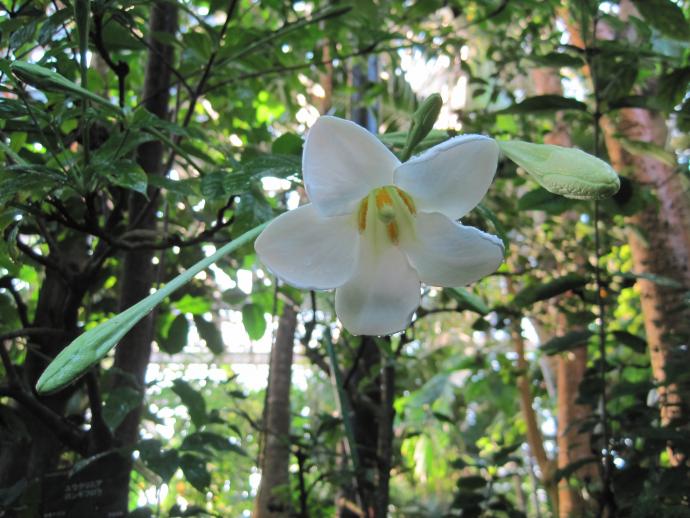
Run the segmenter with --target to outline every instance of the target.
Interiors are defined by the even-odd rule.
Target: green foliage
[[[177,2],[178,31],[150,31],[152,2],[5,2],[0,13],[0,161],[0,328],[3,350],[0,433],[4,456],[19,451],[26,458],[49,432],[31,412],[37,401],[55,403],[60,423],[81,436],[83,452],[57,438],[60,450],[47,472],[61,465],[81,473],[115,450],[134,457],[129,509],[147,502],[132,515],[189,516],[239,516],[251,513],[264,437],[265,370],[240,364],[245,356],[261,358],[273,333],[267,332],[267,316],[279,314],[287,299],[299,306],[291,407],[289,498],[295,515],[322,517],[337,515],[336,496],[343,495],[359,505],[358,483],[368,490],[378,481],[382,364],[395,368],[390,510],[394,516],[551,516],[527,442],[517,380],[525,377],[541,430],[553,430],[558,410],[552,365],[577,347],[587,347],[588,364],[576,401],[588,415],[570,428],[592,432],[590,451],[602,451],[601,397],[606,394],[613,497],[622,516],[687,516],[687,468],[669,465],[668,444],[689,450],[684,422],[661,427],[640,299],[640,285],[649,282],[677,296],[677,307],[664,308],[670,319],[688,307],[687,286],[674,277],[634,268],[626,236],[652,237],[626,219],[667,200],[628,170],[613,172],[594,120],[604,115],[615,125],[623,108],[642,108],[668,116],[671,137],[663,147],[638,138],[615,137],[629,154],[672,167],[679,177],[687,178],[687,131],[690,125],[687,0],[634,1],[638,12],[627,21],[619,19],[617,2],[579,1],[353,2]],[[300,175],[303,138],[317,109],[356,120],[358,107],[367,107],[382,132],[381,140],[400,156],[429,148],[463,132],[496,137],[505,157],[484,201],[462,221],[499,235],[505,244],[506,261],[497,274],[469,287],[425,288],[422,307],[408,332],[372,344],[343,332],[335,322],[332,293],[303,293],[278,283],[256,260],[248,231],[305,199]],[[111,349],[146,315],[155,316],[153,356],[146,379],[137,384]],[[154,115],[142,94],[153,43],[173,46],[173,58],[159,70],[172,68],[173,96],[163,115]],[[114,318],[123,306],[124,263],[138,253],[142,271],[153,256],[155,293]],[[23,470],[0,494],[0,506],[38,512],[40,487]],[[595,506],[604,499],[600,482],[581,475],[597,458],[584,457],[554,472]],[[11,363],[23,382],[35,382],[48,359],[57,356],[38,383],[41,393],[69,387],[48,399],[15,400]],[[139,439],[123,449],[110,440],[134,409],[143,415]],[[545,66],[568,85],[564,94],[539,95],[532,71]],[[416,89],[422,75],[445,85],[433,70],[447,71],[449,101]],[[518,321],[525,337],[527,367],[518,368],[511,332]],[[600,356],[597,297],[601,295],[605,314],[605,362]],[[552,131],[567,131],[572,149],[541,144]],[[559,17],[566,12],[588,48],[578,49]],[[164,167],[155,171],[143,165],[151,149],[162,147]],[[613,41],[594,40],[594,22],[617,33]],[[594,257],[594,219],[599,218],[601,258]],[[372,65],[371,83],[359,84],[352,76]],[[409,63],[426,59],[429,66],[415,75]],[[440,120],[452,120],[447,129],[431,128],[441,108]],[[683,361],[668,371],[684,383]],[[547,436],[547,454],[554,454],[554,437]],[[240,282],[251,273],[251,290]]]

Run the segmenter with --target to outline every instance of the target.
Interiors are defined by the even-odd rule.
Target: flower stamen
[[[366,229],[366,224],[368,209],[368,197],[365,197],[360,204],[358,211],[358,228],[361,235]]]

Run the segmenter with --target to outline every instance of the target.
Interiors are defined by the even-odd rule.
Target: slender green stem
[[[337,393],[338,401],[343,421],[350,459],[355,473],[355,478],[358,482],[361,472],[361,465],[355,437],[354,429],[351,418],[352,412],[351,406],[343,384],[342,373],[340,369],[338,360],[329,331],[324,334],[324,339],[331,364],[331,369]],[[363,505],[365,502],[361,490],[360,484],[357,482],[358,490]]]
[[[264,223],[226,244],[211,255],[201,260],[147,297],[109,320],[82,334],[58,354],[39,379],[36,386],[38,393],[47,393],[57,391],[83,374],[93,365],[102,359],[126,334],[132,328],[166,298],[187,283],[197,274],[228,254],[253,241],[268,223]]]

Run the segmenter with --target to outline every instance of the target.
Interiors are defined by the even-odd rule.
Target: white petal
[[[342,285],[351,277],[355,267],[358,248],[359,235],[356,223],[352,215],[340,216],[327,218],[320,215],[312,203],[283,214],[270,223],[266,229],[260,234],[255,243],[255,248],[261,260],[274,274],[295,287],[306,289],[331,289]]]
[[[473,227],[467,227],[452,221],[440,213],[419,213],[417,217],[416,238],[408,237],[402,244],[411,264],[416,270],[422,282],[434,286],[450,287],[467,285],[495,271],[503,261],[503,244],[498,237],[483,232]]]
[[[479,135],[463,135],[451,139],[430,149],[398,167],[395,172],[395,184],[411,195],[418,210],[428,212],[440,212],[452,219],[457,219],[465,215],[477,205],[485,195],[495,175],[499,152],[498,146],[493,139]]]
[[[372,243],[370,239],[361,239],[360,244],[360,251],[357,268],[351,280],[336,290],[336,312],[343,325],[349,332],[359,335],[388,335],[405,329],[410,323],[413,314],[420,304],[420,281],[404,255],[398,247],[380,241]]]
[[[311,201],[322,214],[327,216],[340,215],[355,211],[357,203],[374,188],[393,183],[393,172],[400,162],[376,137],[355,123],[334,117],[321,116],[308,132],[304,147],[303,160],[303,177],[307,193]]]

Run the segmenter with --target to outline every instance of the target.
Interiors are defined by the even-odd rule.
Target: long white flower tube
[[[486,194],[495,174],[499,151],[495,140],[479,135],[463,135],[451,139],[402,164],[376,137],[352,122],[329,116],[320,117],[306,136],[303,159],[303,178],[311,203],[283,214],[270,223],[256,241],[255,248],[262,262],[276,275],[291,285],[306,289],[336,289],[336,312],[344,327],[353,334],[385,335],[405,330],[420,302],[420,284],[449,287],[467,285],[495,271],[503,261],[503,245],[499,238],[455,221],[476,206]]]

